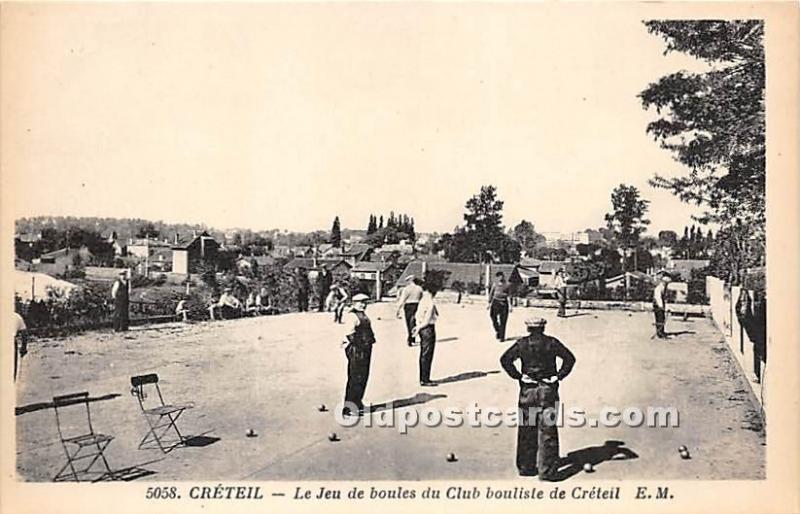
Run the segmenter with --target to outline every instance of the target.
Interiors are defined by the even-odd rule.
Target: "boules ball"
[[[325,404],[320,404],[318,407],[318,411],[322,412],[326,412],[327,410],[327,408]]]
[[[255,431],[251,428],[247,430],[246,435],[248,437],[256,437],[256,435]]]
[[[688,450],[684,450],[680,452],[680,455],[682,459],[687,460],[691,458],[690,454],[689,454]]]
[[[678,449],[679,452],[687,452],[688,450],[688,448],[684,445],[680,445]]]
[[[331,432],[328,436],[329,441],[334,442],[339,441],[339,437],[335,432]]]
[[[448,462],[455,462],[458,460],[455,454],[453,453],[448,453],[446,456],[447,463]]]
[[[595,472],[593,464],[589,462],[586,463],[584,463],[583,468],[584,472],[589,473]]]

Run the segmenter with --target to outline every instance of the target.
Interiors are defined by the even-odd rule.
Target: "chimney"
[[[177,245],[179,244],[179,236],[177,232],[174,235],[174,244]]]

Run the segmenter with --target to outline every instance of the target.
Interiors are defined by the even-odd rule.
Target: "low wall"
[[[763,394],[767,386],[766,363],[755,357],[754,345],[741,325],[736,314],[736,303],[742,291],[742,287],[729,287],[719,278],[708,276],[706,280],[706,288],[711,306],[711,316],[724,338],[748,383],[755,398],[762,409],[766,410]],[[761,380],[757,376],[755,370],[757,365],[760,372]],[[748,290],[747,294],[752,294]]]

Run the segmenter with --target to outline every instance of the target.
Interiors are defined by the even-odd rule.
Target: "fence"
[[[737,305],[742,312],[745,303],[753,304],[757,298],[754,291],[744,290],[740,287],[727,285],[723,280],[709,276],[706,280],[706,289],[710,301],[712,317],[722,334],[741,368],[758,402],[765,408],[763,397],[763,391],[766,387],[766,349],[765,330],[758,327],[754,330],[751,326],[745,326],[740,319],[743,313],[737,313]],[[762,321],[765,325],[765,312]]]

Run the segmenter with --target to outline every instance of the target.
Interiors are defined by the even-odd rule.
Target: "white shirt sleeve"
[[[359,323],[358,317],[352,312],[348,312],[343,318],[343,322],[342,335],[341,339],[342,341],[341,345],[344,347],[348,345],[350,341],[349,341],[347,336],[352,335],[355,331]]]
[[[111,293],[111,298],[116,298],[117,293],[120,286],[120,282],[116,280],[112,286]]]

